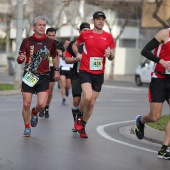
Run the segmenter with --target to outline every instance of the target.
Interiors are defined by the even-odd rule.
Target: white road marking
[[[104,125],[98,126],[96,129],[99,134],[103,137],[111,141],[121,144],[135,148],[142,150],[147,151],[154,153],[156,153],[158,152],[150,149],[149,149],[134,145],[132,145],[132,144],[121,141],[114,138],[113,138],[107,134],[104,130],[105,127],[111,126],[119,124],[130,123],[135,121],[133,120],[128,120],[130,121],[125,121],[112,123]]]

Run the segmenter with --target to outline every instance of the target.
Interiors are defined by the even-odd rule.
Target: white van
[[[150,83],[151,79],[151,73],[153,70],[154,62],[149,60],[150,59],[144,58],[141,63],[136,69],[135,74],[135,82],[137,86],[142,86],[143,84]]]

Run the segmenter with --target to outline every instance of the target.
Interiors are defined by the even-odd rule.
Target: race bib
[[[90,57],[90,70],[102,70],[103,66],[103,62],[102,64],[103,61],[103,58],[99,57]]]
[[[170,71],[169,70],[165,70],[165,74],[170,74]]]
[[[50,57],[49,64],[51,68],[53,66],[52,57]]]
[[[40,78],[35,75],[29,72],[27,72],[22,79],[23,82],[29,86],[32,87],[38,82],[39,79]]]

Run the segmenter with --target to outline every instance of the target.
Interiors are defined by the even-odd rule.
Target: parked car
[[[149,60],[149,59],[144,58],[141,63],[136,69],[135,74],[135,82],[137,86],[142,86],[143,84],[150,83],[151,79],[151,73],[153,70],[154,62]]]

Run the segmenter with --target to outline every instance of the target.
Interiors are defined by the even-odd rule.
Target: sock
[[[162,144],[161,150],[166,151],[168,147],[169,146],[163,145]]]
[[[25,128],[30,128],[30,124],[25,124]]]
[[[82,120],[81,119],[82,126],[85,127],[85,126],[87,122],[86,122]]]
[[[72,113],[74,121],[76,120],[76,117],[80,111],[79,112],[79,107],[74,107],[73,105],[72,109]]]
[[[32,114],[37,115],[37,110],[36,112],[35,106],[32,110]]]
[[[49,106],[47,106],[46,105],[45,110],[49,110]]]

